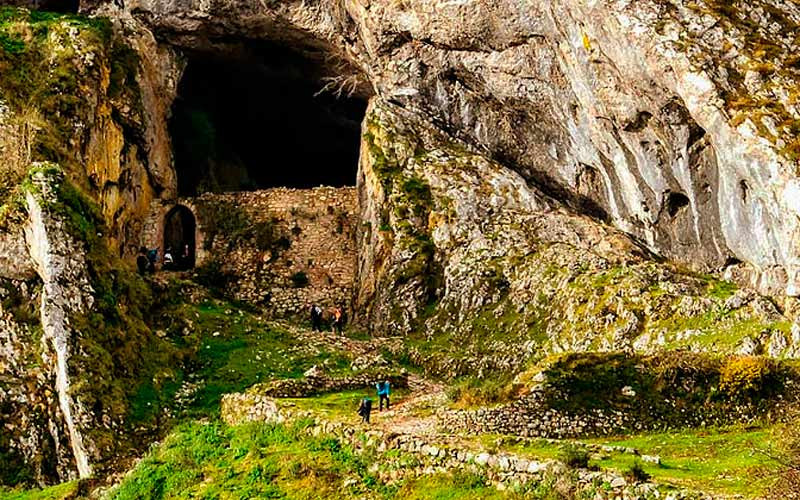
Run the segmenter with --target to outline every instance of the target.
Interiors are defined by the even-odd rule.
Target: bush
[[[648,481],[652,477],[644,469],[643,465],[641,461],[637,459],[630,467],[625,473],[626,479],[630,482],[644,482]]]
[[[484,379],[471,377],[463,379],[448,389],[448,396],[451,401],[460,403],[467,407],[472,407],[492,405],[510,401],[516,394],[517,387],[512,384],[510,379],[506,377]]]
[[[783,378],[778,363],[772,359],[761,357],[746,356],[744,357],[732,357],[722,367],[720,373],[720,390],[735,398],[746,399],[757,397],[765,397],[780,391],[783,386]]]
[[[570,468],[575,469],[584,468],[588,468],[589,462],[589,454],[587,449],[581,446],[569,444],[561,448],[558,458]]]

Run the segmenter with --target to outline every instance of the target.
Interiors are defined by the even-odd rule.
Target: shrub
[[[491,405],[506,402],[512,399],[515,395],[517,388],[508,377],[480,379],[482,378],[469,377],[463,379],[448,389],[448,396],[453,402],[457,402],[467,407],[473,407]]]
[[[643,465],[641,461],[637,459],[634,462],[625,473],[626,479],[631,482],[646,482],[651,478],[650,474],[645,471]]]
[[[764,396],[775,393],[783,387],[783,378],[778,363],[771,359],[762,357],[747,356],[743,357],[732,357],[722,367],[720,373],[720,390],[734,397],[742,399]]]
[[[574,469],[583,468],[588,468],[589,462],[589,454],[587,448],[573,444],[568,444],[561,448],[558,458],[570,468]]]

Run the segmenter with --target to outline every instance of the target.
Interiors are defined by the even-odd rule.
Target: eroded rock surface
[[[464,141],[481,154],[516,172],[547,196],[632,234],[655,252],[705,271],[736,264],[736,277],[768,293],[796,294],[799,198],[793,129],[797,114],[792,96],[797,71],[791,64],[800,13],[794,3],[757,1],[725,8],[717,1],[653,0],[585,3],[571,0],[553,2],[469,1],[360,1],[336,2],[158,1],[140,0],[126,3],[126,10],[153,30],[160,42],[186,49],[220,53],[258,39],[281,43],[320,59],[321,74],[338,73],[341,83],[410,111],[414,120],[431,123],[447,137]],[[87,11],[103,2],[93,1],[82,5]],[[335,60],[348,62],[336,70]]]

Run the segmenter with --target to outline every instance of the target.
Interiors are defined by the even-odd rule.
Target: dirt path
[[[416,374],[409,374],[408,382],[409,393],[400,398],[392,405],[390,410],[379,411],[377,407],[373,407],[372,426],[388,432],[418,436],[430,436],[438,434],[435,410],[446,403],[447,398],[444,386]],[[402,337],[380,337],[367,340],[357,340],[329,332],[317,332],[281,323],[281,327],[288,330],[306,345],[319,349],[348,351],[355,358],[379,355],[384,350],[396,350],[402,347]]]
[[[409,377],[409,386],[410,394],[393,404],[389,411],[377,411],[373,420],[375,425],[385,431],[418,436],[440,434],[437,430],[437,419],[434,413],[436,409],[446,404],[447,397],[443,386],[412,373]]]

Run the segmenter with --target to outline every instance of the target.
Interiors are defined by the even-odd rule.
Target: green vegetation
[[[211,250],[214,246],[216,239],[225,236],[225,246],[217,248],[221,252],[229,252],[246,243],[253,243],[259,250],[272,252],[272,258],[276,257],[278,252],[288,249],[290,244],[289,238],[279,226],[275,218],[264,220],[254,220],[251,214],[241,207],[231,202],[218,199],[200,199],[196,201],[199,221],[202,221],[205,232],[205,250]]]
[[[158,312],[160,320],[155,327],[163,330],[174,349],[180,349],[182,362],[175,366],[169,385],[147,383],[139,387],[135,407],[139,421],[148,420],[154,424],[160,408],[171,403],[175,391],[189,373],[202,382],[192,402],[185,410],[185,416],[200,417],[218,414],[220,397],[227,393],[242,391],[257,383],[284,378],[298,378],[313,365],[336,366],[349,366],[349,359],[343,353],[308,350],[284,329],[264,322],[260,316],[239,305],[222,300],[208,299],[196,304],[187,303],[179,299]]]
[[[507,375],[500,375],[495,377],[481,378],[470,376],[461,378],[448,388],[448,398],[457,404],[456,406],[462,408],[473,408],[494,405],[512,400],[517,394],[520,387],[513,383],[511,378]]]
[[[723,494],[740,494],[750,497],[762,495],[775,479],[775,474],[782,466],[770,456],[772,444],[778,439],[774,429],[731,427],[718,429],[688,430],[674,432],[652,433],[620,438],[596,438],[587,442],[633,448],[645,455],[652,455],[661,457],[661,465],[641,463],[641,468],[656,481]],[[621,471],[627,471],[640,461],[638,456],[612,452],[607,458],[591,461],[596,465]]]
[[[90,309],[69,318],[71,326],[80,332],[80,347],[73,355],[72,391],[85,406],[93,408],[96,415],[104,414],[117,423],[125,421],[131,408],[130,400],[134,395],[134,389],[142,379],[150,379],[167,367],[176,363],[177,352],[166,342],[153,335],[148,324],[148,315],[154,304],[150,286],[109,251],[103,235],[107,232],[98,206],[68,179],[63,170],[53,164],[40,164],[31,169],[22,188],[38,198],[44,210],[64,221],[64,228],[74,239],[76,245],[83,247],[87,274],[93,291],[93,304]],[[99,424],[92,434],[93,440],[101,447],[110,447],[119,441],[114,433]]]
[[[573,444],[567,444],[562,447],[560,452],[558,458],[569,467],[574,469],[587,468],[589,464],[589,454],[586,448],[581,446],[577,446]]]
[[[113,499],[209,498],[232,495],[236,498],[356,498],[367,493],[380,491],[377,479],[367,471],[368,457],[357,455],[352,448],[333,438],[309,437],[303,433],[302,423],[290,427],[279,425],[253,424],[230,428],[213,420],[209,423],[192,423],[181,426],[156,450],[143,460],[112,496]],[[353,484],[343,485],[343,481],[350,478]]]
[[[72,481],[39,490],[20,491],[4,490],[0,486],[0,496],[5,500],[65,500],[75,498],[79,485],[77,481]]]
[[[126,114],[131,117],[138,113],[139,95],[134,76],[138,70],[138,60],[134,51],[113,36],[111,23],[105,19],[28,10],[11,7],[0,7],[0,98],[13,112],[10,121],[18,131],[11,151],[7,151],[17,171],[35,161],[51,161],[62,165],[69,174],[77,179],[86,176],[76,150],[76,124],[91,122],[97,98],[124,96],[135,109]],[[8,184],[0,188],[0,194],[8,195]],[[124,121],[121,113],[114,117]],[[0,196],[0,205],[6,201]]]
[[[625,475],[645,474],[658,483],[724,495],[742,495],[746,498],[761,497],[770,489],[783,465],[776,459],[778,444],[784,442],[783,426],[759,427],[732,426],[719,428],[691,429],[677,431],[645,433],[631,436],[594,438],[577,441],[554,442],[543,439],[521,440],[512,436],[483,435],[479,440],[483,446],[493,451],[502,450],[539,460],[556,459],[568,462],[574,457],[579,464],[588,458],[588,467],[614,471]],[[598,451],[592,447],[605,445],[636,450],[639,455],[620,451]],[[643,461],[641,455],[659,456],[661,463],[656,464]]]
[[[303,422],[290,425],[266,424],[250,424],[229,428],[215,421],[183,425],[147,456],[111,495],[114,500],[138,499],[231,498],[354,499],[358,498],[397,499],[502,499],[528,498],[562,500],[576,497],[562,493],[550,482],[498,491],[481,473],[464,471],[442,473],[388,483],[379,478],[377,471],[385,467],[403,467],[415,464],[415,459],[390,451],[383,458],[371,447],[357,453],[350,445],[328,436],[311,436],[303,431]],[[392,466],[383,460],[397,460]]]
[[[302,423],[290,426],[266,424],[251,424],[230,428],[213,421],[209,423],[194,423],[181,426],[157,449],[144,459],[111,496],[114,500],[137,499],[174,499],[199,497],[325,499],[387,498],[440,499],[531,498],[530,492],[500,492],[490,485],[486,478],[476,473],[458,472],[451,474],[441,474],[390,484],[381,481],[369,466],[381,462],[372,450],[358,453],[350,446],[334,438],[324,436],[312,437],[303,432]],[[541,486],[538,491],[551,490],[546,486]]]
[[[766,410],[784,390],[787,381],[797,379],[797,373],[790,366],[764,358],[735,356],[724,358],[711,355],[682,352],[665,352],[652,356],[630,355],[619,353],[579,353],[565,355],[548,364],[544,371],[553,407],[579,412],[595,408],[605,409],[615,407],[636,411],[632,404],[640,409],[642,419],[652,419],[666,424],[684,419],[684,414],[696,412],[704,419],[712,420],[716,415],[739,405],[752,405]],[[620,389],[627,386],[637,393],[635,401],[623,394]]]
[[[352,422],[355,418],[356,411],[362,398],[368,396],[374,399],[377,406],[377,397],[373,388],[365,387],[364,389],[324,394],[305,398],[290,398],[282,399],[280,403],[290,405],[302,410],[311,410],[329,420],[340,420]],[[408,389],[392,388],[392,404],[399,404],[408,394]]]
[[[426,181],[398,160],[404,147],[409,147],[416,151],[418,145],[407,144],[408,137],[397,137],[392,130],[373,116],[367,120],[367,132],[363,135],[373,162],[372,168],[381,183],[389,206],[381,214],[379,230],[383,232],[391,232],[395,246],[406,251],[410,258],[399,264],[393,276],[387,277],[387,286],[393,287],[414,286],[421,297],[422,307],[436,302],[442,278],[442,271],[435,259],[435,245],[429,233],[429,217],[435,205],[431,189]],[[408,312],[397,309],[391,312],[392,316],[399,317]]]

